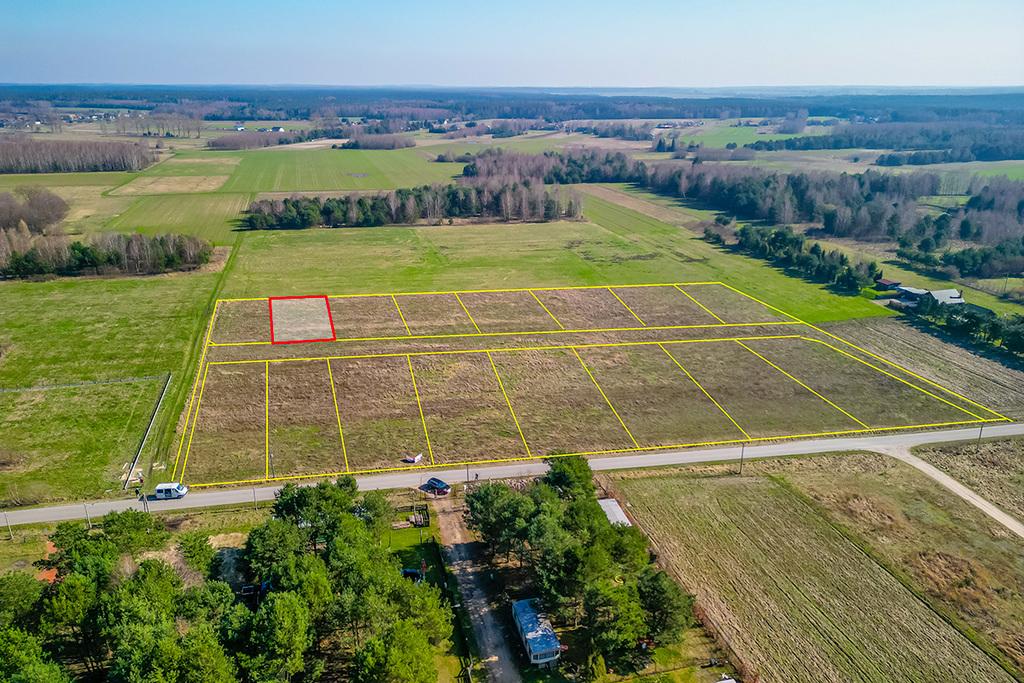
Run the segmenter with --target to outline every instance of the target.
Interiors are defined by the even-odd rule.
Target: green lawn
[[[439,163],[429,160],[435,157],[422,149],[413,148],[398,150],[338,150],[329,148],[312,150],[272,149],[232,153],[243,158],[231,178],[221,187],[222,192],[315,191],[389,189],[435,183],[448,183],[463,170],[461,164]]]
[[[192,274],[142,278],[102,279],[67,279],[44,283],[10,282],[0,284],[0,308],[3,312],[3,324],[0,328],[0,388],[9,389],[117,380],[138,380],[126,383],[0,393],[0,500],[27,503],[38,501],[96,497],[115,487],[123,465],[131,460],[161,390],[166,373],[173,373],[173,381],[161,415],[165,419],[175,412],[171,396],[177,388],[191,384],[186,360],[190,343],[207,319],[206,305],[217,274]]]
[[[212,241],[217,244],[231,243],[237,221],[252,200],[252,194],[226,194],[198,193],[185,194],[150,195],[139,197],[122,213],[111,220],[108,227],[119,231],[151,234],[180,233],[195,235]]]
[[[704,126],[697,128],[684,129],[680,139],[688,143],[701,144],[707,147],[723,148],[730,143],[734,143],[741,147],[759,141],[783,140],[791,138],[825,134],[831,131],[830,127],[823,126],[809,126],[801,134],[787,134],[772,132],[762,134],[758,131],[767,129],[750,126],[735,126],[737,119],[719,121],[706,120]]]

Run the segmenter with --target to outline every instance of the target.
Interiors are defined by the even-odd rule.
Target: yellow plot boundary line
[[[673,285],[676,290],[677,290],[685,296],[700,308],[717,320],[721,323],[726,324],[726,321],[721,318],[706,306],[690,294],[677,285]]]
[[[200,388],[194,416],[192,422],[191,430],[189,434],[188,441],[185,451],[185,455],[178,478],[184,480],[184,474],[186,470],[199,412],[205,387],[208,372],[210,365],[208,362],[202,374],[202,382]]]
[[[628,453],[658,452],[668,450],[681,450],[689,448],[734,445],[745,443],[758,443],[812,438],[889,432],[906,430],[969,425],[1003,421],[996,419],[983,419],[872,428],[750,438],[650,446],[629,447],[601,450],[526,456],[519,456],[444,463],[433,465],[414,465],[385,468],[373,468],[348,472],[328,472],[312,474],[301,474],[273,477],[270,481],[285,481],[342,476],[346,474],[363,475],[442,468],[461,468],[471,466],[540,460],[559,457],[610,455]],[[230,481],[193,483],[189,486],[197,488],[262,483],[264,479],[247,479]]]
[[[462,309],[463,310],[474,327],[477,333],[482,333],[480,329],[475,320],[463,302],[458,292],[453,292],[454,296]]]
[[[183,427],[172,472],[172,481],[175,480],[178,466],[189,425],[189,421],[191,418],[193,405],[195,401],[197,389],[200,383],[200,378],[203,374],[204,369],[203,364],[205,361],[210,342],[215,319],[220,301],[215,302],[209,323],[199,364],[197,367],[193,388],[186,415],[186,421]]]
[[[354,360],[380,358],[434,356],[516,352],[577,349],[673,344],[728,342],[737,340],[748,341],[767,339],[800,339],[802,335],[773,335],[674,340],[581,343],[558,345],[542,345],[526,347],[506,347],[440,350],[338,355],[307,357],[291,357],[272,359],[251,359],[220,361],[209,361],[207,365],[242,365],[268,362],[270,363],[303,362],[325,360]]]
[[[337,397],[330,360],[325,360],[329,375],[329,380],[331,385],[332,397],[334,405],[341,443],[346,472],[350,470],[347,455],[347,450],[342,425],[340,418],[340,412]]]
[[[616,288],[663,287],[672,286],[681,291],[717,319],[722,320],[680,287],[693,286],[721,286],[788,318],[789,320],[757,323],[724,323],[717,325],[703,325],[626,328],[611,328],[584,330],[552,330],[509,333],[505,332],[490,333],[363,338],[341,339],[337,341],[377,341],[400,340],[412,338],[441,338],[502,336],[561,333],[586,333],[715,327],[748,327],[798,324],[803,325],[862,353],[941,391],[997,417],[984,418],[958,405],[824,341],[800,335],[773,335],[650,342],[628,342],[573,345],[578,348],[675,344],[726,341],[740,342],[761,339],[776,339],[799,338],[822,344],[871,368],[901,382],[974,418],[973,420],[954,421],[897,426],[767,437],[759,437],[712,442],[705,442],[655,447],[617,449],[576,453],[571,455],[595,455],[643,450],[663,450],[667,448],[684,448],[746,442],[752,442],[892,431],[1007,421],[1012,419],[992,409],[825,330],[788,313],[726,283],[718,281],[701,281],[673,283],[651,283],[627,285],[615,285]],[[186,454],[179,473],[183,479],[187,464],[210,365],[244,364],[297,361],[406,356],[414,383],[415,379],[411,366],[411,356],[416,355],[437,355],[527,351],[571,348],[568,346],[546,346],[418,352],[407,354],[363,354],[359,355],[229,361],[211,361],[204,364],[209,346],[265,344],[269,342],[243,342],[219,344],[210,341],[220,302],[243,301],[267,301],[266,297],[217,299],[208,328],[206,340],[199,368],[203,371],[197,373],[186,417],[186,421],[172,473],[176,474],[183,445]],[[329,298],[347,298],[431,294],[484,293],[495,292],[528,292],[546,309],[534,292],[544,291],[603,289],[611,290],[610,286],[580,286],[484,289],[434,292],[408,292],[385,294],[359,294],[329,295]],[[504,458],[463,463],[443,464],[439,466],[462,466],[466,464],[484,464],[533,459],[545,456],[528,456],[524,458]],[[277,480],[309,478],[340,475],[345,473],[328,473],[319,475],[293,475],[271,478]],[[401,471],[430,466],[419,466],[356,471],[358,473]],[[261,481],[257,479],[194,485],[199,486],[225,485],[235,483],[255,483]],[[425,419],[420,405],[421,418],[430,450],[429,437],[425,428]],[[560,325],[559,321],[548,311],[549,315]],[[667,354],[675,360],[668,351],[662,347]],[[186,443],[185,433],[189,435]],[[680,367],[689,376],[685,368]]]
[[[579,347],[633,346],[658,345],[694,383],[730,420],[747,438],[628,448],[622,448],[564,454],[587,456],[642,451],[651,451],[734,444],[833,436],[839,436],[988,423],[1007,421],[1003,418],[981,418],[961,409],[977,419],[858,429],[840,430],[762,437],[750,437],[729,414],[663,346],[667,344],[704,343],[728,341],[752,341],[760,339],[802,339],[825,345],[887,375],[892,375],[823,341],[798,335],[776,335],[763,337],[729,338],[710,340],[678,340],[663,342],[636,342],[584,345]],[[350,471],[355,474],[399,471],[436,466],[456,466],[490,464],[548,457],[549,456],[531,456],[524,458],[511,457],[478,460],[465,463],[445,463],[419,466],[369,469]],[[345,359],[344,355],[339,357],[323,358],[211,362],[207,364],[207,372],[210,365],[265,363],[272,362]],[[333,473],[292,475],[270,478],[271,482],[340,475],[346,472]],[[227,485],[258,482],[263,480],[239,480],[235,481],[195,484],[201,486]],[[487,350],[449,352],[425,352],[415,355],[442,355],[446,353],[487,353]],[[202,401],[206,380],[205,374],[200,388],[197,415]],[[537,346],[520,349],[495,349],[490,352],[509,351],[533,351]],[[183,479],[191,447],[191,436],[181,474]],[[898,380],[931,396],[927,391],[894,376]],[[415,376],[411,374],[419,406],[418,388],[415,384]],[[411,367],[411,354],[391,354],[391,356],[405,355]],[[549,347],[562,350],[568,347]],[[424,415],[420,406],[421,422]]]
[[[588,328],[547,330],[501,331],[466,333],[453,333],[367,337],[353,337],[339,338],[329,341],[336,343],[345,343],[385,341],[435,340],[470,338],[568,334],[589,334],[619,332],[652,331],[690,329],[711,329],[741,327],[764,327],[802,325],[806,323],[795,321],[768,321],[733,323],[714,323],[633,327]],[[210,342],[211,347],[225,347],[264,345],[274,345],[269,341],[244,341],[240,342]]]
[[[788,378],[823,401],[836,410],[840,412],[848,418],[865,428],[870,428],[868,425],[839,406],[767,358],[744,343],[737,341],[737,344]]]
[[[270,463],[269,434],[269,360],[265,365],[265,479],[269,480],[270,476]]]
[[[435,465],[434,457],[424,414],[416,380],[411,360],[411,355],[405,353],[407,361],[419,413],[429,455],[431,461],[431,465]]]
[[[571,290],[605,289],[606,285],[589,285],[577,286],[568,285],[560,286],[526,287],[479,289],[416,291],[364,293],[332,294],[325,295],[330,299],[387,297],[392,296],[440,295],[459,293],[464,294],[489,293],[507,293],[529,291],[548,291]],[[654,287],[667,287],[676,284],[683,286],[718,285],[723,283],[716,281],[694,281],[678,283],[645,283],[612,285],[618,289]],[[234,297],[217,299],[218,301],[227,302],[266,301],[268,297]]]
[[[534,290],[530,289],[529,292],[533,298],[542,308],[554,322],[558,325],[561,330],[565,330],[564,326],[559,320],[537,296]]]
[[[690,380],[718,409],[723,414],[729,419],[732,423],[744,436],[746,441],[752,440],[750,436],[739,424],[733,417],[699,382],[661,343],[657,345]]]
[[[607,291],[612,294],[627,311],[639,322],[646,328],[646,324],[633,310],[629,305],[625,303],[617,293],[610,287],[606,287]]]
[[[407,335],[412,336],[411,330],[408,324],[395,295],[391,295],[391,299],[398,313],[407,333]]]
[[[498,384],[519,434],[523,443],[527,456],[532,458],[532,454],[515,412],[509,398],[500,375],[497,369],[496,365],[490,352],[487,352],[487,356]]]
[[[639,444],[630,431],[594,376],[578,352],[576,348],[572,347],[572,351],[610,409],[630,439],[633,443],[635,447],[639,448]]]
[[[869,362],[859,358],[848,352],[824,341],[808,337],[802,337],[806,340],[823,345],[841,354],[857,361],[881,373],[905,384],[925,394],[950,406],[979,420],[985,419],[980,416],[946,399],[901,378],[896,375],[876,366]]]
[[[957,392],[897,364],[821,328],[807,322],[780,309],[750,295],[726,283],[718,282],[717,284],[760,304],[829,337],[861,352],[955,397],[996,416],[1003,421],[1013,421],[1008,417],[992,409],[962,395]],[[969,411],[964,411],[971,415]]]

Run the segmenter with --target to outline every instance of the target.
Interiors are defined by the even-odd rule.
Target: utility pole
[[[252,489],[254,507],[254,511],[258,511],[257,495],[256,492],[255,486],[253,486]]]
[[[742,472],[744,460],[745,448],[746,443],[744,441],[741,445],[741,451],[739,469],[738,475],[742,477]]]
[[[87,503],[83,503],[83,509],[84,509],[87,520],[88,528],[92,530],[92,526],[91,519],[89,512]]]
[[[979,427],[979,433],[977,442],[977,446],[980,448],[984,426],[985,426],[983,422]]]
[[[4,511],[4,516],[6,524],[8,529],[10,540],[14,540],[13,532],[9,520],[8,515],[6,511]]]

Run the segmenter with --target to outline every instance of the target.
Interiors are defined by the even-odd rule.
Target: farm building
[[[561,647],[559,640],[547,618],[537,611],[534,599],[523,599],[513,603],[512,607],[514,621],[530,663],[542,666],[551,664],[557,660],[560,655]]]
[[[875,281],[875,288],[878,290],[893,290],[899,288],[902,284],[901,282],[885,278],[880,278]]]
[[[945,305],[957,305],[964,304],[962,291],[955,289],[929,290],[913,287],[903,285],[896,287],[902,305],[910,307],[916,306],[917,302],[926,297],[932,298],[935,302]]]

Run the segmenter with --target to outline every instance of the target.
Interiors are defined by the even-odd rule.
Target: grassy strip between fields
[[[218,275],[208,299],[204,314],[199,316],[182,374],[177,382],[169,400],[164,402],[166,407],[156,425],[148,470],[152,474],[154,465],[162,459],[166,461],[174,450],[174,438],[177,433],[176,426],[189,398],[195,381],[200,370],[199,363],[205,347],[205,331],[212,315],[225,281],[235,262],[243,236],[238,234],[222,271]],[[149,475],[148,480],[153,484],[153,477]]]

